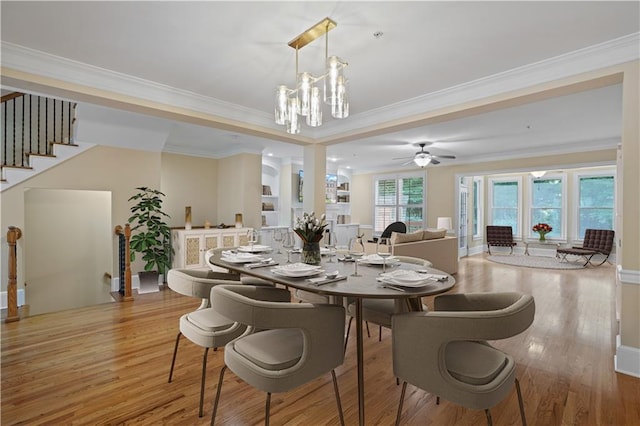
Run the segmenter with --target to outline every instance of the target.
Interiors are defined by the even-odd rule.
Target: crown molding
[[[309,136],[314,139],[330,139],[337,136],[351,133],[370,127],[379,127],[381,123],[404,120],[427,112],[470,102],[599,69],[639,59],[640,32],[619,38],[472,81],[373,110],[351,115],[350,119],[333,122],[311,132]],[[28,48],[2,40],[2,66],[20,71],[141,99],[275,130],[282,130],[273,121],[271,114],[146,80]]]
[[[634,33],[629,35],[523,66],[455,86],[376,109],[354,115],[358,119],[351,121],[340,121],[327,128],[319,128],[315,136],[329,139],[337,135],[395,120],[404,120],[409,117],[514,91],[583,73],[596,70],[640,59],[640,33]]]

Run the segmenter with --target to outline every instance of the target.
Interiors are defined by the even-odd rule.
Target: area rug
[[[554,257],[531,256],[523,255],[510,255],[496,256],[492,255],[487,257],[487,259],[497,263],[523,267],[547,269],[584,269],[583,262],[561,262]]]

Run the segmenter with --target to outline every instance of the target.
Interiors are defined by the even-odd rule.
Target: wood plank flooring
[[[198,307],[199,301],[178,295],[167,289],[158,293],[138,295],[134,302],[106,304],[25,318],[15,323],[2,323],[1,374],[1,425],[208,425],[219,371],[223,363],[223,351],[210,352],[205,403],[205,417],[198,418],[199,381],[203,350],[186,340],[182,340],[172,384],[167,381],[179,316]],[[525,333],[495,344],[516,357],[528,424],[535,425],[640,425],[640,379],[613,372],[613,358],[615,351],[615,268],[610,265],[575,271],[529,269],[491,263],[481,255],[462,259],[453,292],[520,291],[534,294],[537,309],[535,322]],[[401,387],[396,386],[392,371],[390,330],[383,330],[382,342],[378,342],[377,331],[372,329],[372,338],[365,338],[366,425],[393,425]],[[293,391],[272,396],[271,425],[339,425],[331,378],[327,375]],[[445,401],[435,405],[435,397],[409,385],[403,409],[402,425],[483,425],[486,421],[482,411],[465,409]],[[265,395],[249,386],[228,371],[223,387],[217,425],[262,425]],[[337,371],[346,424],[358,424],[355,337],[353,329],[345,361]],[[491,411],[495,425],[521,424],[515,391]],[[432,298],[425,298],[425,303],[432,308]]]

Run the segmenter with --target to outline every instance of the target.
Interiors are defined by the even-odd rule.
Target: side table
[[[545,248],[551,248],[551,246],[555,246],[556,249],[560,247],[562,243],[550,241],[528,240],[524,240],[523,242],[525,246],[525,249],[524,254],[526,255],[530,255],[529,251],[529,247],[530,245],[534,247]]]

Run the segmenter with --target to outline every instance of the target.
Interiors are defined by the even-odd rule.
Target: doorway
[[[111,192],[105,191],[27,189],[25,193],[25,245],[25,302],[29,307],[29,315],[58,311],[113,301],[110,292],[110,280],[105,278],[105,273],[111,273],[113,264],[112,257],[113,236],[111,229]]]
[[[467,237],[468,209],[468,198],[469,194],[467,185],[463,183],[461,178],[461,182],[459,186],[459,193],[458,230],[459,252],[458,256],[461,258],[467,256],[468,252]]]

